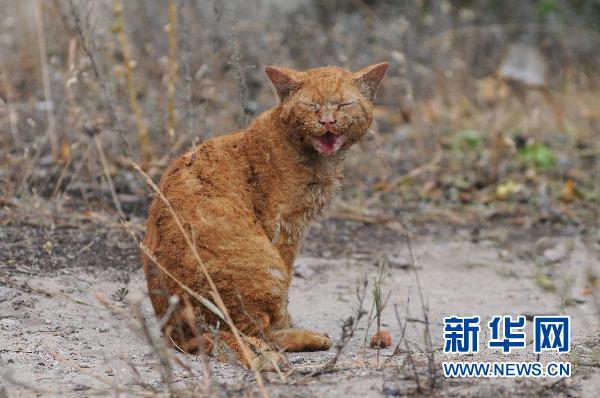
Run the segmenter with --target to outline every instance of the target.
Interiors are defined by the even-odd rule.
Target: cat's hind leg
[[[277,371],[289,367],[289,363],[284,353],[274,350],[273,347],[260,338],[248,336],[242,337],[250,354],[249,361],[244,355],[241,347],[232,332],[224,331],[219,331],[217,336],[207,333],[204,334],[205,339],[209,342],[208,351],[222,362],[228,362],[234,357],[247,367],[262,371]]]
[[[192,307],[187,306],[181,310],[174,313],[170,321],[163,329],[163,333],[178,349],[192,353],[203,353],[215,357],[218,361],[231,363],[237,360],[247,367],[262,371],[277,371],[288,367],[289,363],[284,353],[275,349],[274,347],[258,336],[250,336],[240,333],[240,337],[246,346],[249,357],[245,356],[240,344],[231,331],[221,330],[210,332],[203,328],[204,332],[195,322]]]

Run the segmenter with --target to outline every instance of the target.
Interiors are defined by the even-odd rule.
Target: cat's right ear
[[[293,92],[300,88],[301,84],[300,76],[301,72],[296,71],[292,69],[284,67],[267,66],[265,68],[265,72],[275,88],[279,97],[282,102]]]
[[[372,101],[373,101],[383,78],[389,66],[389,62],[382,62],[384,63],[375,64],[365,67],[354,74],[354,82],[365,95]]]

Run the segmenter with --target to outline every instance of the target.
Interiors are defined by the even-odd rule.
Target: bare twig
[[[410,258],[411,263],[417,286],[423,319],[425,326],[424,336],[425,352],[428,360],[429,378],[429,386],[432,391],[436,387],[437,375],[437,371],[435,363],[435,352],[433,345],[430,328],[429,315],[428,307],[425,302],[416,262],[413,254],[411,240],[409,235],[405,234],[406,243]]]
[[[31,292],[48,297],[56,297],[64,299],[71,301],[75,303],[97,308],[100,309],[104,309],[104,308],[94,304],[81,299],[77,298],[65,293],[59,292],[55,292],[40,288],[32,287],[27,283],[19,284],[12,281],[5,277],[4,276],[2,283],[7,286],[27,292]]]
[[[392,169],[386,159],[385,156],[382,143],[380,139],[376,121],[374,120],[372,129],[368,130],[368,132],[373,138],[376,147],[375,152],[380,165],[380,172],[381,174],[380,179],[380,183],[384,184],[388,183],[388,181],[392,173]]]
[[[168,200],[148,175],[136,164],[132,162],[132,167],[142,175],[147,185],[150,186],[167,208],[181,233],[187,245],[190,249],[196,261],[208,283],[210,288],[212,297],[223,316],[224,320],[232,332],[241,350],[245,360],[254,372],[256,380],[263,397],[268,397],[268,393],[265,389],[263,380],[258,369],[256,369],[252,360],[252,356],[248,347],[242,338],[240,332],[234,324],[213,280],[190,237],[186,231],[179,217]],[[188,288],[187,293],[194,292]],[[194,296],[200,296],[196,293],[190,295]]]
[[[8,82],[6,73],[3,69],[1,74],[2,78],[2,81],[6,95],[6,105],[8,113],[9,126],[13,141],[16,147],[20,147],[21,143],[21,139],[19,135],[18,122],[17,124],[18,116],[15,107],[13,103],[13,90],[12,86]]]
[[[381,344],[381,319],[382,313],[388,302],[391,294],[391,290],[384,299],[383,297],[381,287],[383,280],[383,275],[386,263],[382,257],[378,258],[379,266],[379,273],[378,278],[374,281],[373,288],[374,307],[375,311],[375,316],[377,323],[377,342],[377,362],[379,365],[379,359]]]
[[[230,20],[230,38],[231,54],[230,63],[234,66],[238,88],[240,104],[240,125],[243,129],[248,124],[249,110],[249,99],[248,86],[245,77],[245,68],[242,64],[242,60],[243,56],[236,30],[236,18],[234,13],[228,3],[224,3],[226,13]]]
[[[148,131],[137,96],[137,91],[133,69],[136,63],[131,58],[125,31],[125,20],[123,16],[123,5],[121,0],[114,0],[113,8],[113,12],[115,19],[114,31],[117,36],[122,55],[129,102],[131,109],[134,114],[138,130],[138,137],[143,164],[145,167],[149,165],[152,155],[150,139]]]
[[[396,355],[400,353],[401,347],[405,337],[406,327],[407,329],[408,322],[403,323],[398,313],[397,305],[394,305],[394,312],[398,323],[401,329],[401,334],[399,339],[391,355],[384,361],[383,366],[385,367]],[[406,313],[405,317],[408,317],[408,314],[410,302],[410,289],[407,296],[406,309]]]
[[[177,50],[177,5],[175,0],[169,0],[168,7],[169,22],[165,29],[168,36],[169,48],[169,60],[167,88],[167,93],[168,97],[167,102],[167,131],[170,142],[173,142],[175,138],[176,128],[176,112],[175,108],[176,98],[176,88],[178,72]]]
[[[111,175],[109,167],[102,145],[99,134],[95,134],[93,138],[103,169],[106,180],[112,199],[120,218],[125,219],[127,218],[123,210],[114,185]]]
[[[84,34],[79,10],[75,5],[73,0],[68,0],[70,10],[74,25],[74,29],[77,35],[80,44],[83,51],[86,55],[91,65],[93,73],[103,92],[105,103],[110,121],[112,126],[117,132],[123,142],[126,155],[132,158],[132,152],[128,141],[125,137],[125,132],[123,125],[114,108],[107,84],[101,74],[93,51]]]
[[[421,165],[402,175],[396,177],[388,184],[378,185],[377,188],[383,191],[388,191],[396,188],[404,182],[409,179],[414,178],[425,172],[433,169],[439,164],[443,157],[443,153],[444,153],[442,148],[438,148],[436,152],[432,158],[427,162]]]
[[[182,58],[182,76],[185,83],[185,103],[186,109],[184,119],[187,123],[187,134],[199,134],[196,130],[196,118],[194,106],[192,99],[193,95],[193,80],[191,70],[191,63],[192,51],[190,41],[190,33],[188,26],[188,20],[185,13],[182,12],[183,7],[181,4],[178,8],[179,18],[179,29],[181,33],[179,36],[181,40]],[[178,0],[181,2],[184,0]]]
[[[55,161],[59,158],[59,148],[58,139],[56,133],[56,121],[53,109],[53,103],[51,91],[50,79],[48,62],[47,58],[46,39],[45,31],[42,12],[43,2],[42,0],[37,0],[34,11],[35,22],[37,33],[40,60],[42,75],[42,79],[45,102],[46,102],[45,106],[48,125],[47,132],[50,143],[52,156]]]

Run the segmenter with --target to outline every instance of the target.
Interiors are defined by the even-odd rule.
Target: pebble
[[[569,254],[569,245],[565,242],[560,242],[554,247],[549,248],[543,251],[543,255],[546,260],[550,262],[558,262],[564,258]]]
[[[0,327],[5,330],[7,330],[18,324],[18,323],[16,320],[8,318],[5,318],[0,320]]]
[[[300,263],[294,266],[293,275],[300,278],[306,279],[310,279],[310,277],[314,275],[315,272],[308,264],[304,263]]]
[[[10,300],[17,295],[17,291],[14,289],[8,287],[0,286],[0,302],[6,301]]]

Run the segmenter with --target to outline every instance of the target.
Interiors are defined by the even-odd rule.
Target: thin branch
[[[43,0],[37,0],[34,11],[34,16],[37,33],[40,60],[42,75],[42,79],[46,113],[48,124],[47,134],[50,142],[52,156],[55,161],[59,158],[59,148],[58,139],[56,133],[56,120],[53,111],[53,104],[51,90],[49,70],[47,55],[46,40],[42,10]]]
[[[178,75],[178,64],[177,55],[178,51],[177,42],[177,18],[178,14],[177,9],[177,5],[174,0],[169,0],[168,8],[169,22],[165,29],[168,37],[169,47],[169,61],[168,74],[167,93],[168,97],[167,102],[167,132],[171,143],[174,141],[176,132],[176,112],[175,108],[176,104],[176,87]]]
[[[123,142],[126,155],[132,158],[132,151],[128,141],[125,137],[125,132],[123,125],[114,108],[108,87],[105,80],[101,75],[94,53],[90,47],[83,32],[80,14],[78,9],[72,0],[67,0],[70,7],[71,15],[73,19],[75,31],[82,49],[90,62],[93,73],[103,92],[105,105],[106,105],[109,118],[111,125],[117,132]]]
[[[148,175],[136,164],[132,162],[132,167],[144,177],[146,184],[150,186],[167,208],[172,217],[185,240],[186,244],[191,250],[194,257],[209,285],[212,296],[217,306],[223,315],[224,320],[229,327],[241,350],[244,358],[253,371],[260,390],[263,396],[268,398],[268,394],[265,389],[263,380],[258,369],[255,368],[250,351],[246,343],[242,340],[240,332],[234,324],[213,280],[190,237],[186,231],[179,217],[168,200]]]
[[[123,16],[123,4],[121,0],[114,0],[113,13],[116,21],[113,29],[117,36],[120,47],[123,60],[128,97],[130,106],[135,118],[138,131],[138,139],[144,167],[148,166],[152,158],[151,144],[149,135],[137,96],[137,89],[133,69],[135,65],[130,53],[125,32],[125,20]]]

